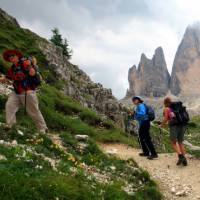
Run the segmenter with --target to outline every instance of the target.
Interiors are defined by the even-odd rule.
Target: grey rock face
[[[199,77],[200,71],[200,26],[198,25],[192,25],[194,26],[189,26],[186,30],[183,38],[177,50],[173,65],[172,74],[170,85],[170,87],[172,94],[176,95],[191,96],[195,96],[200,94],[200,81]]]
[[[129,69],[128,76],[129,86],[129,90],[127,92],[127,96],[131,96],[136,94],[136,93],[135,89],[136,91],[137,79],[137,69],[135,65]]]
[[[162,49],[163,48],[159,47],[155,50],[155,53],[152,59],[148,59],[143,53],[141,56],[140,62],[137,70],[135,65],[131,69],[130,67],[128,76],[129,84],[129,89],[127,93],[127,96],[138,95],[145,96],[143,97],[148,97],[152,96],[154,97],[158,97],[166,95],[169,89],[169,85],[170,77],[165,60],[164,54]]]
[[[67,83],[63,89],[65,94],[71,96],[75,99],[82,103],[83,106],[90,108],[96,111],[101,114],[103,114],[109,117],[118,122],[122,120],[121,117],[121,113],[123,110],[122,106],[112,94],[111,89],[102,88],[104,87],[99,83],[94,83],[86,73],[82,71],[79,67],[70,63],[62,54],[62,50],[58,47],[49,42],[44,40],[44,41],[38,43],[39,47],[45,55],[48,62],[50,68],[52,68],[55,73],[55,77],[59,79],[65,80]]]
[[[0,8],[0,21],[4,22],[8,22],[9,20],[10,23],[15,25],[19,27],[19,25],[16,19],[9,15],[3,10]]]

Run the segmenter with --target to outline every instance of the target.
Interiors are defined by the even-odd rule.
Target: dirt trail
[[[196,200],[200,199],[200,161],[188,155],[189,166],[185,167],[180,167],[176,166],[177,158],[175,154],[160,154],[158,159],[150,161],[145,158],[138,156],[139,150],[132,148],[122,144],[100,144],[101,149],[108,153],[115,154],[122,159],[133,158],[138,164],[142,168],[148,171],[153,178],[159,185],[165,197],[165,199],[170,200],[176,199],[181,200]]]

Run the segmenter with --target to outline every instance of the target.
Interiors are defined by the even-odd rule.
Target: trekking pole
[[[25,113],[24,114],[28,113],[26,112],[27,100],[27,91],[25,89]]]
[[[160,129],[160,133],[164,132],[168,134],[170,134],[168,133],[170,132],[165,129],[161,128],[157,126],[152,123],[151,126],[155,128]]]
[[[189,136],[190,134],[189,129],[187,125],[186,127],[186,131]]]

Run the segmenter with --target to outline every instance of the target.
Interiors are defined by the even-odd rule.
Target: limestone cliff
[[[192,25],[187,28],[185,32],[184,36],[177,50],[173,65],[170,87],[172,94],[177,95],[186,96],[196,96],[200,95],[200,81],[199,77],[200,71],[200,26],[198,25]]]
[[[163,51],[161,47],[158,47],[155,51],[155,53],[152,59],[148,59],[143,53],[141,56],[140,62],[137,70],[135,66],[129,69],[128,77],[129,83],[129,89],[127,93],[127,96],[138,95],[145,96],[143,97],[148,97],[152,96],[154,97],[158,97],[166,95],[169,89],[169,85],[170,77],[167,67]]]

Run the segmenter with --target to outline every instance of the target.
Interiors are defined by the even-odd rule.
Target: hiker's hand
[[[159,128],[165,128],[167,126],[165,125],[167,124],[163,123],[159,125]]]
[[[35,76],[36,72],[34,68],[30,68],[29,73],[30,76]]]

